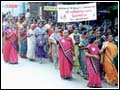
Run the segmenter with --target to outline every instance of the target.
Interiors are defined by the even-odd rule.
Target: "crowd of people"
[[[4,61],[7,63],[14,64],[18,64],[18,55],[22,58],[26,58],[30,60],[31,61],[35,60],[39,60],[42,65],[44,58],[47,58],[49,61],[54,63],[55,68],[57,68],[60,72],[60,77],[66,80],[71,79],[72,77],[72,71],[74,66],[78,74],[81,75],[84,79],[88,80],[88,82],[87,86],[90,87],[102,87],[102,79],[105,79],[107,83],[111,84],[112,85],[117,85],[118,83],[118,45],[118,35],[117,31],[115,32],[114,28],[110,27],[105,30],[101,27],[96,24],[96,25],[89,27],[85,28],[87,26],[82,23],[66,23],[60,24],[62,23],[53,22],[50,20],[47,22],[42,21],[38,18],[25,17],[23,16],[14,17],[10,14],[8,13],[2,17],[2,31],[3,39],[2,48]]]

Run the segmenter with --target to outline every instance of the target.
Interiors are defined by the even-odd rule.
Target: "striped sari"
[[[99,70],[99,60],[94,58],[86,57],[87,62],[88,74],[89,74],[88,77],[88,86],[94,86],[101,87],[101,82]],[[98,55],[99,50],[98,46],[97,46],[93,44],[89,44],[88,47],[88,52],[93,55]]]
[[[63,78],[71,78],[72,76],[73,61],[73,46],[72,39],[70,38],[62,38],[59,40],[59,44],[60,46],[58,50],[58,54],[60,67],[60,76]]]

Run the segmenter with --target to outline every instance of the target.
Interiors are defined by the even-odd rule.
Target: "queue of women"
[[[101,32],[103,31],[99,29],[99,27],[92,30],[82,29],[78,27],[82,24],[81,23],[77,25],[69,24],[67,24],[65,28],[65,26],[59,26],[59,24],[50,24],[53,22],[47,22],[50,23],[45,25],[43,21],[39,22],[35,20],[31,23],[29,23],[28,19],[22,18],[15,19],[15,18],[10,19],[8,18],[4,18],[3,21],[2,25],[3,37],[3,57],[5,62],[7,63],[14,64],[18,64],[18,56],[19,54],[21,58],[28,58],[30,61],[35,60],[39,60],[42,65],[44,58],[49,58],[47,59],[54,63],[55,68],[59,69],[60,73],[60,77],[65,80],[72,79],[72,71],[74,66],[77,72],[77,73],[81,75],[84,79],[88,80],[87,86],[90,87],[102,87],[102,79],[105,79],[107,83],[111,84],[112,85],[117,85],[118,83],[118,71],[117,65],[114,63],[115,57],[118,61],[117,54],[118,50],[114,40],[115,38],[111,32],[108,32],[110,28],[107,29],[106,32]]]

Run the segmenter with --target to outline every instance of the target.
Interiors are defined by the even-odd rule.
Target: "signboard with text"
[[[56,11],[57,9],[57,7],[55,6],[44,6],[44,10],[47,11]]]
[[[97,18],[96,3],[90,3],[86,4],[82,4],[70,5],[57,5],[58,18],[57,21],[60,22],[74,22],[83,21],[96,20]]]
[[[1,5],[1,10],[3,14],[4,12],[4,14],[8,12],[12,12],[10,13],[14,16],[17,16],[22,13],[25,13],[25,3],[23,2],[2,2]]]

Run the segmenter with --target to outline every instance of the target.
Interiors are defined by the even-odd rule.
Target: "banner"
[[[44,10],[49,11],[57,11],[57,7],[55,6],[44,6]]]
[[[90,3],[86,4],[82,4],[70,5],[57,5],[58,18],[57,21],[60,22],[74,22],[83,21],[96,20],[97,18],[96,3]]]
[[[4,14],[8,12],[12,12],[10,13],[14,16],[17,16],[22,13],[25,13],[25,4],[27,3],[23,2],[5,2],[5,1],[1,3],[1,7],[2,5],[1,10],[3,14],[4,12]]]

